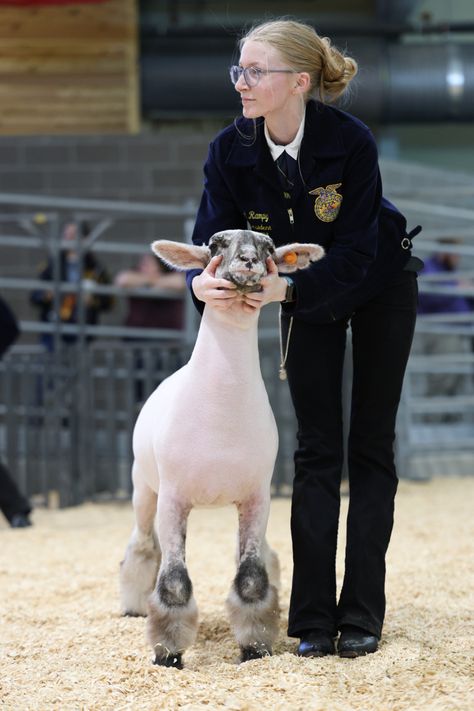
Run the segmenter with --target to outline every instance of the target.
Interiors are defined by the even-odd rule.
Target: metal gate
[[[178,342],[158,345],[117,342],[92,343],[85,350],[73,345],[63,349],[59,356],[45,352],[38,347],[13,347],[0,366],[0,451],[4,451],[13,476],[27,495],[36,497],[46,504],[54,500],[65,506],[99,498],[127,498],[131,495],[132,434],[135,421],[142,403],[160,382],[188,360],[191,348]],[[287,388],[276,377],[278,366],[278,342],[268,339],[261,347],[262,369],[280,433],[280,449],[273,482],[275,494],[291,491],[292,463],[296,427]]]

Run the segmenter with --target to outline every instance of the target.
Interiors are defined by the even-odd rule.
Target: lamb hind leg
[[[187,518],[190,508],[160,493],[158,508],[158,535],[163,556],[156,587],[149,599],[149,613],[147,621],[147,636],[155,654],[154,664],[182,668],[182,653],[195,642],[198,625],[198,615],[192,589],[192,584],[188,574],[185,562],[185,545]]]
[[[161,557],[160,550],[154,528],[154,522],[157,505],[157,495],[148,486],[140,481],[134,466],[134,481],[133,504],[136,522],[120,568],[120,590],[121,608],[124,615],[135,616],[146,616],[148,600],[156,581]]]
[[[279,617],[279,608],[275,561],[276,557],[274,553],[272,571],[267,571],[266,564],[270,556],[270,551],[264,537],[268,516],[269,502],[267,498],[238,505],[239,515],[239,561],[237,573],[227,600],[227,605],[232,629],[241,649],[241,662],[272,655],[272,647],[278,633]]]

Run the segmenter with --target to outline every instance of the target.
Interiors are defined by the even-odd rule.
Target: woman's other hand
[[[225,310],[229,309],[240,296],[236,290],[236,286],[228,280],[216,277],[216,270],[222,260],[222,255],[214,256],[205,269],[192,280],[192,289],[196,297],[210,307]]]
[[[278,275],[278,268],[273,260],[270,256],[267,260],[267,275],[261,279],[260,283],[263,288],[261,292],[252,292],[245,295],[244,299],[247,306],[254,310],[262,308],[265,305],[272,302],[279,302],[284,301],[287,287],[287,281]]]

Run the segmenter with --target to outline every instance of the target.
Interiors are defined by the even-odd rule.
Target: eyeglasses
[[[261,69],[254,66],[250,66],[245,68],[235,65],[230,67],[229,72],[231,81],[235,85],[239,80],[242,74],[247,85],[250,87],[256,86],[259,82],[262,76],[271,73],[296,73],[295,70],[287,69]]]

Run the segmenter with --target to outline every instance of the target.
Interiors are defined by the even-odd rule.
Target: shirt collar
[[[304,113],[299,128],[295,137],[292,142],[286,145],[279,145],[274,143],[270,137],[266,123],[264,125],[264,134],[273,159],[275,162],[285,150],[293,159],[297,160],[298,152],[302,141],[305,123],[305,115]]]

